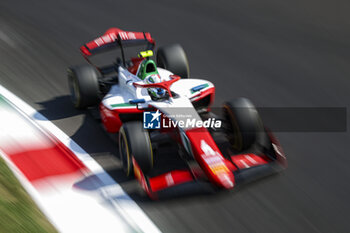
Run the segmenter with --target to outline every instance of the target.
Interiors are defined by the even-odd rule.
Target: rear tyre
[[[259,132],[263,132],[264,128],[259,115],[255,107],[249,99],[243,98],[237,98],[236,100],[230,101],[224,103],[223,108],[224,117],[228,123],[228,126],[226,130],[227,136],[233,148],[238,151],[242,151],[249,148],[257,141]]]
[[[172,72],[176,75],[178,75],[182,78],[189,78],[190,74],[189,70],[189,66],[188,62],[187,57],[181,45],[177,44],[171,44],[173,45],[164,46],[158,49],[157,54],[157,65],[162,68],[163,68]]]
[[[127,176],[133,176],[133,167],[132,158],[134,158],[142,171],[145,174],[150,171],[153,167],[153,152],[151,143],[148,131],[143,128],[143,124],[138,121],[131,121],[123,124],[119,132],[119,148],[120,160],[123,166],[123,168]]]
[[[69,68],[67,72],[68,77],[68,81],[71,95],[71,99],[73,104],[75,108],[81,109],[98,104],[100,100],[99,81],[98,83],[99,72],[93,66],[89,65],[82,65]]]

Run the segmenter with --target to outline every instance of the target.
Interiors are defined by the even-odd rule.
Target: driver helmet
[[[157,98],[161,98],[164,97],[166,92],[165,91],[163,88],[148,88],[149,93],[153,96]],[[144,80],[147,84],[152,84],[162,82],[161,78],[160,78],[159,74],[150,74],[152,75],[148,75]]]

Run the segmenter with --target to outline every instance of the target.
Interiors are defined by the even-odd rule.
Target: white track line
[[[139,232],[155,233],[160,231],[155,225],[141,209],[124,191],[119,184],[115,182],[99,164],[87,153],[67,135],[50,121],[26,103],[2,86],[0,84],[0,94],[2,95],[15,106],[17,107],[18,111],[27,116],[34,123],[53,135],[73,152],[83,163],[105,186],[100,189],[101,193],[113,206],[126,221],[128,221],[128,224],[134,228]],[[36,200],[38,197],[37,192],[30,189],[26,189]],[[29,182],[24,179],[20,179],[21,183]],[[14,166],[6,160],[8,164],[12,167]],[[28,184],[23,186],[26,187],[30,185]],[[54,224],[54,219],[52,219]]]

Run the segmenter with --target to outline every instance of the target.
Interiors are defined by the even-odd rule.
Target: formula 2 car
[[[231,189],[240,184],[280,170],[287,166],[286,158],[278,141],[263,125],[257,111],[252,103],[247,98],[238,98],[223,104],[221,115],[211,113],[211,106],[214,100],[215,88],[211,82],[200,79],[191,79],[186,55],[182,47],[177,44],[161,47],[156,52],[156,63],[152,58],[156,43],[149,33],[124,31],[117,28],[111,28],[102,36],[81,46],[81,52],[90,64],[68,68],[68,77],[72,100],[75,107],[80,109],[97,106],[105,129],[110,133],[119,133],[119,157],[127,176],[135,176],[150,198],[155,199],[165,194],[202,182],[221,189]],[[120,48],[121,54],[113,64],[105,66],[92,65],[90,56]],[[144,46],[138,55],[134,54],[130,59],[126,58],[128,49],[134,46]],[[174,145],[176,153],[161,149],[166,143]],[[168,162],[158,165],[161,158],[167,158]]]

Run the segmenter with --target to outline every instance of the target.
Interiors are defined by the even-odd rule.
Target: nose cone
[[[234,178],[232,174],[228,175],[230,174],[224,174],[222,175],[220,176],[222,177],[219,177],[220,182],[222,186],[226,189],[232,189],[234,186]]]

